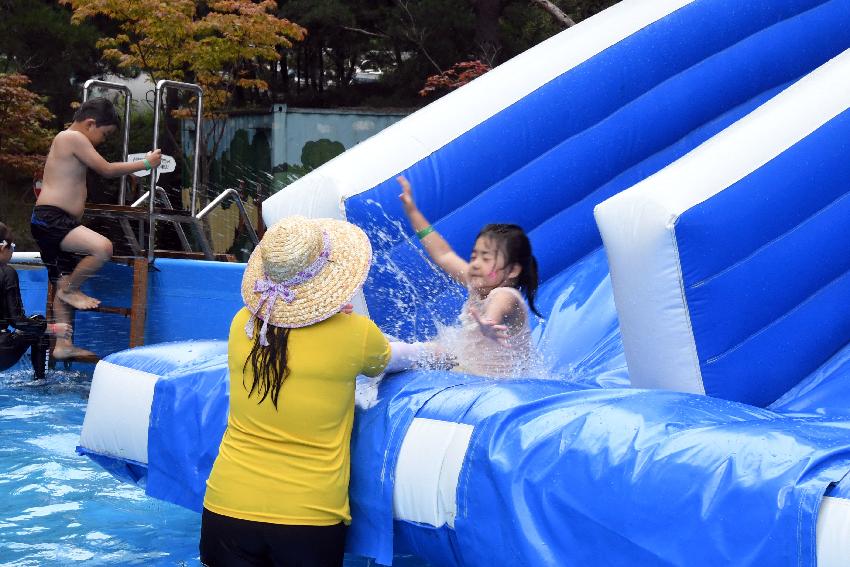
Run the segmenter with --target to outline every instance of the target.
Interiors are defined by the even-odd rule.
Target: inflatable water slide
[[[391,336],[425,340],[456,317],[464,293],[434,271],[403,219],[395,176],[410,178],[420,208],[461,255],[468,254],[479,228],[489,222],[518,222],[530,235],[542,279],[533,337],[548,366],[548,376],[501,380],[444,371],[412,371],[382,379],[373,397],[360,396],[353,443],[349,551],[389,566],[395,553],[413,553],[438,566],[548,565],[847,565],[850,554],[850,159],[850,0],[626,0],[535,47],[341,155],[264,202],[266,223],[294,214],[348,219],[368,231],[376,258],[359,304]],[[227,420],[226,344],[196,340],[139,347],[111,355],[96,367],[79,449],[121,477],[143,484],[148,495],[200,510],[206,480]],[[199,332],[210,332],[204,317],[233,313],[238,305],[238,269],[219,276],[216,293],[234,292],[215,309],[197,310]],[[220,269],[199,261],[198,272]]]

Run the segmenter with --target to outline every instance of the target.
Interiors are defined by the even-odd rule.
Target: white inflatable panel
[[[41,257],[40,252],[14,252],[11,260],[11,264],[27,264],[42,265],[43,263]]]
[[[402,443],[396,467],[393,500],[394,515],[396,519],[426,524],[437,527],[447,525],[453,528],[457,510],[456,495],[459,476],[474,426],[424,418],[414,418]]]
[[[709,199],[756,170],[847,109],[850,103],[850,53],[844,52],[799,81],[744,118],[661,171],[598,205],[594,212],[608,256],[613,288],[631,382],[636,387],[661,388],[705,394],[684,290],[676,240],[676,223],[684,212]]]
[[[816,530],[817,536],[817,567],[845,567],[850,564],[850,500],[832,497],[824,497],[819,511]]]
[[[155,385],[159,377],[153,374],[120,366],[101,360],[95,368],[80,440],[80,445],[90,451],[100,454],[145,464],[148,462],[148,430]]]

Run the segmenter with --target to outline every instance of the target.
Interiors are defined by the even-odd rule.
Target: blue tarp
[[[828,485],[841,481],[850,466],[850,423],[833,418],[800,418],[709,397],[662,391],[581,388],[556,380],[515,380],[499,382],[449,373],[412,371],[383,381],[378,405],[357,416],[351,490],[354,519],[349,541],[350,551],[390,563],[393,551],[391,537],[393,471],[404,433],[415,416],[470,424],[475,427],[458,486],[455,530],[395,522],[397,552],[413,551],[438,565],[744,565],[815,564],[815,516]]]
[[[829,488],[831,496],[850,497],[850,480],[841,481],[850,466],[850,422],[824,415],[847,398],[849,348],[801,384],[797,391],[768,410],[698,395],[622,388],[622,380],[603,381],[604,389],[584,380],[526,379],[500,381],[449,372],[411,371],[383,379],[375,406],[357,410],[352,441],[351,505],[353,522],[349,535],[349,552],[390,564],[394,553],[414,553],[440,565],[542,564],[562,564],[563,558],[596,565],[721,565],[814,564],[814,527],[821,498]],[[200,511],[207,478],[225,427],[229,400],[225,342],[219,341],[144,346],[110,356],[109,362],[163,376],[156,385],[148,434],[149,468],[92,456],[106,468],[130,481],[143,480],[148,495]],[[395,466],[404,436],[415,417],[468,424],[475,427],[458,485],[455,529],[394,521],[392,503]],[[817,395],[818,388],[826,388],[828,396]]]

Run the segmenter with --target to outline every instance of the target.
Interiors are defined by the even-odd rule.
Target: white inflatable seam
[[[825,290],[829,288],[838,281],[846,277],[850,272],[849,268],[812,293],[804,300],[800,302],[791,309],[779,317],[775,319],[749,335],[735,345],[716,355],[708,359],[705,363],[709,364],[717,361],[736,351],[749,341],[765,332],[771,328],[782,322],[812,301]]]
[[[144,464],[148,464],[148,432],[155,385],[159,379],[157,375],[121,366],[105,361],[100,361],[95,368],[90,390],[88,404],[81,433],[80,446],[85,449],[101,455],[138,462]]]
[[[850,503],[847,499],[827,496],[822,499],[817,518],[816,529],[816,543],[817,563],[818,567],[846,567],[850,553],[850,540],[847,536],[850,532]]]
[[[729,265],[718,272],[707,277],[691,286],[691,288],[695,288],[700,287],[727,273],[750,260],[766,249],[792,234],[802,227],[841,202],[843,200],[850,197],[850,193],[845,193],[804,219],[788,230],[778,235],[755,250],[743,258]]]
[[[446,525],[453,529],[457,511],[457,488],[460,474],[474,427],[466,424],[423,418],[414,418],[403,440],[396,465],[393,498],[394,518],[439,527]]]
[[[668,225],[670,228],[669,232],[672,242],[672,247],[675,258],[679,288],[680,295],[683,307],[682,314],[688,335],[688,348],[692,363],[693,368],[694,378],[698,385],[698,393],[705,394],[706,392],[701,370],[694,331],[693,329],[689,306],[687,299],[676,232],[676,225],[679,217],[675,216]]]

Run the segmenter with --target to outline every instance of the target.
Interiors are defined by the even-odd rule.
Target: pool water
[[[200,525],[200,515],[172,504],[147,497],[140,487],[120,482],[88,459],[75,453],[83,421],[91,378],[90,371],[50,371],[44,381],[34,382],[24,361],[20,367],[0,372],[0,567],[22,567],[52,565],[146,565],[199,566],[197,547]],[[399,567],[428,567],[425,563],[411,557],[399,557],[393,564]],[[372,562],[359,558],[347,558],[345,567],[367,567]]]
[[[200,565],[196,550],[201,516],[171,504],[148,498],[140,488],[119,482],[88,459],[75,453],[83,420],[90,382],[90,374],[75,371],[50,372],[43,383],[32,382],[30,370],[13,370],[0,374],[0,566],[64,565],[78,563],[89,565]]]

